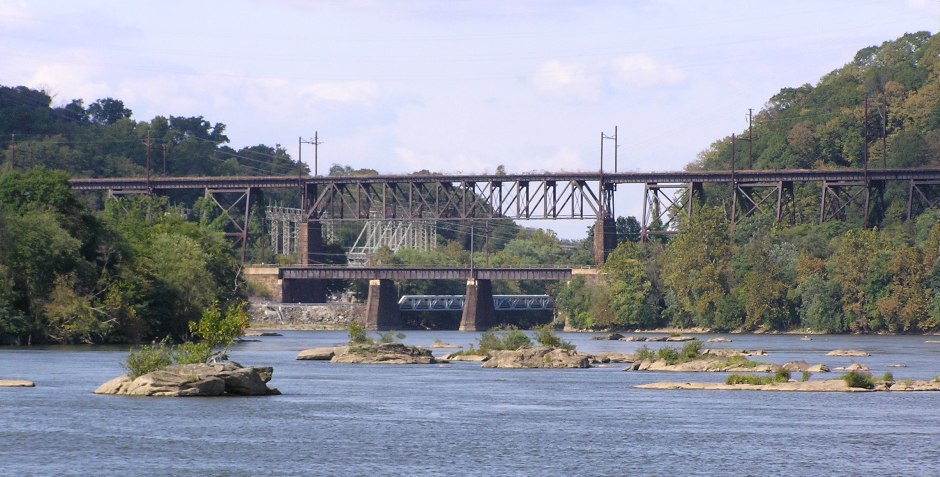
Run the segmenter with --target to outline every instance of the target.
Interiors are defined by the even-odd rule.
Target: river
[[[0,388],[0,476],[120,475],[452,475],[456,476],[601,475],[756,475],[940,475],[940,393],[779,393],[731,391],[660,391],[632,389],[635,384],[667,380],[721,381],[727,375],[624,372],[624,364],[580,370],[490,370],[473,363],[421,366],[349,365],[293,360],[301,349],[344,343],[344,332],[290,331],[233,346],[229,357],[243,364],[274,366],[273,386],[282,390],[282,396],[215,398],[133,398],[93,395],[94,387],[123,372],[120,364],[127,348],[79,347],[0,348],[0,377],[35,380],[36,388]],[[769,355],[758,360],[781,363],[796,359],[837,367],[857,362],[869,365],[875,377],[891,371],[897,379],[928,379],[940,375],[940,345],[923,336],[816,336],[810,342],[791,335],[727,335],[734,341],[706,346],[767,350]],[[429,345],[436,339],[464,346],[477,341],[478,333],[410,331],[404,340],[408,344]],[[634,352],[643,343],[589,340],[590,334],[562,334],[582,351]],[[837,358],[824,356],[832,349],[860,349],[872,353],[869,358]]]

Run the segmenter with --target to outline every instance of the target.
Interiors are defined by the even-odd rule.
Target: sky
[[[503,165],[507,173],[597,171],[601,164],[601,135],[617,136],[618,171],[680,171],[715,140],[746,130],[748,109],[758,110],[781,88],[816,83],[823,75],[851,61],[858,50],[916,31],[936,32],[940,25],[940,0],[658,0],[482,0],[472,1],[390,0],[306,1],[302,0],[148,1],[0,0],[0,84],[44,89],[58,106],[82,98],[86,105],[106,96],[122,100],[139,122],[161,116],[197,116],[225,124],[231,147],[281,144],[295,159],[301,146],[303,159],[313,169],[314,146],[298,142],[319,138],[317,171],[323,175],[333,163],[397,174],[425,169],[445,173],[488,173]],[[617,193],[616,215],[641,215],[642,188],[623,186]],[[586,224],[537,224],[568,238],[582,238]],[[604,140],[604,170],[614,170],[614,141]]]

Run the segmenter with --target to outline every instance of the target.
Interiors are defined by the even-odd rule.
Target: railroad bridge
[[[358,267],[309,265],[279,268],[278,277],[282,282],[283,302],[325,302],[320,284],[322,280],[339,279],[360,279],[369,280],[365,328],[372,330],[400,329],[402,325],[399,300],[393,280],[416,279],[466,280],[466,291],[460,325],[460,331],[476,331],[489,329],[497,324],[492,289],[492,280],[569,280],[574,272],[571,268],[476,268],[442,267]]]
[[[259,189],[296,189],[300,195],[306,223],[299,231],[300,264],[316,264],[323,244],[322,224],[327,221],[364,221],[371,217],[376,219],[456,221],[496,219],[594,219],[594,261],[600,265],[616,244],[614,198],[618,184],[644,184],[641,237],[645,240],[656,234],[670,234],[676,231],[675,218],[682,214],[692,215],[694,206],[703,200],[706,184],[724,184],[725,202],[730,204],[731,224],[753,214],[765,214],[780,222],[792,222],[794,184],[812,185],[819,191],[819,222],[844,218],[849,209],[857,210],[867,226],[879,209],[878,204],[887,184],[902,184],[907,190],[907,218],[917,210],[937,207],[940,202],[940,169],[925,169],[754,170],[659,172],[626,172],[538,173],[503,175],[414,175],[275,177],[176,177],[71,179],[71,188],[80,191],[105,191],[110,195],[188,190],[202,190],[230,219],[226,234],[241,246],[243,261],[248,241],[248,222],[253,192]]]

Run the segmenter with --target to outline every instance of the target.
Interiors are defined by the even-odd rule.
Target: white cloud
[[[638,86],[676,85],[685,79],[686,73],[681,69],[672,65],[660,62],[644,54],[634,54],[620,57],[612,61],[610,65],[611,71],[616,81]]]
[[[0,28],[21,29],[32,27],[38,24],[38,18],[26,1],[20,0],[0,0]]]
[[[540,65],[534,74],[532,80],[533,84],[538,92],[546,96],[572,100],[589,101],[597,101],[600,96],[600,78],[583,65],[570,63],[563,63],[557,60],[549,60]]]
[[[329,101],[343,103],[349,103],[370,104],[378,97],[378,88],[375,83],[367,81],[350,81],[348,82],[328,82],[318,83],[307,86],[302,89],[302,93],[310,96],[317,100]]]

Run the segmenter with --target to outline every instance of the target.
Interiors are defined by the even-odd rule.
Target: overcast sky
[[[619,171],[680,170],[719,137],[746,130],[748,107],[757,110],[781,88],[817,82],[822,75],[850,61],[858,50],[916,31],[936,32],[940,23],[939,0],[510,1],[247,0],[195,1],[0,0],[0,84],[46,89],[59,105],[80,97],[87,104],[105,96],[123,100],[138,121],[159,115],[198,116],[226,124],[232,147],[281,144],[296,158],[299,137],[319,136],[319,173],[335,163],[400,174],[421,169],[451,173],[492,172],[502,164],[508,172],[598,170],[601,133],[619,132]],[[619,215],[638,215],[642,191],[618,199]],[[605,144],[605,171],[613,168],[612,140]],[[303,159],[312,163],[313,146],[304,145]]]

